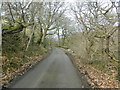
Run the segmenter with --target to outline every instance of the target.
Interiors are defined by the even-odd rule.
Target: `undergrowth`
[[[2,58],[3,66],[2,64],[3,74],[5,74],[9,71],[13,72],[20,68],[26,63],[32,60],[36,57],[38,57],[42,55],[47,52],[47,49],[43,47],[38,45],[39,44],[33,43],[35,44],[30,44],[30,45],[27,51],[25,51],[27,43],[28,43],[28,38],[27,36],[23,38],[21,35],[22,34],[14,34],[16,35],[11,35],[5,36],[3,37],[2,46],[2,52],[3,60]]]

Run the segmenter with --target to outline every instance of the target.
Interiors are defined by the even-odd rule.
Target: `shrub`
[[[87,63],[91,65],[94,67],[99,70],[104,71],[106,71],[107,70],[106,65],[108,65],[108,61],[106,60],[92,60]]]

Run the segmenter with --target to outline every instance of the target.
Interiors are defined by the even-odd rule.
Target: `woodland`
[[[113,85],[112,87],[117,87],[112,84],[117,84],[112,82],[117,82],[120,80],[120,76],[119,69],[120,71],[119,58],[119,40],[118,36],[119,32],[119,25],[118,27],[119,20],[118,20],[120,16],[118,12],[117,13],[118,2],[113,2],[109,0],[106,2],[100,2],[102,1],[94,2],[76,2],[72,3],[68,2],[31,2],[33,1],[25,2],[1,2],[1,20],[2,26],[1,24],[2,34],[2,65],[3,73],[2,77],[3,79],[2,83],[5,84],[9,82],[14,76],[29,66],[34,63],[37,58],[42,58],[43,55],[48,52],[51,47],[58,47],[63,48],[75,54],[77,58],[83,65],[92,67],[101,72],[107,74],[115,80],[113,81],[111,79],[110,85]]]

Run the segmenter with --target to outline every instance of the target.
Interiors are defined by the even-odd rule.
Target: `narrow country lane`
[[[87,81],[86,84],[82,83],[86,81],[84,80],[82,79],[78,73],[77,69],[75,68],[73,64],[69,58],[61,49],[54,47],[53,46],[51,53],[47,58],[43,60],[32,69],[29,71],[18,80],[15,82],[11,84],[10,88],[79,88],[83,87],[83,86],[87,88],[88,87],[90,86],[87,83]]]

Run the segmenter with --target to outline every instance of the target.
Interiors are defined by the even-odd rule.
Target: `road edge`
[[[30,67],[29,66],[26,70],[25,68],[21,73],[23,74],[19,75],[19,74],[15,76],[12,80],[10,80],[9,84],[5,85],[2,85],[2,89],[0,90],[4,90],[11,87],[15,82],[19,80],[23,77],[29,72],[33,69],[40,63],[45,59],[49,57],[50,53],[52,52],[52,48],[49,48],[47,52],[44,54],[42,55],[44,56],[39,60],[39,57],[37,60],[38,60],[40,61],[38,61]]]
[[[64,50],[66,55],[69,57],[77,71],[79,76],[82,80],[84,82],[82,82],[84,86],[83,88],[92,88],[91,84],[88,82],[85,76],[85,74],[81,73],[78,69],[77,65],[75,64],[75,60],[74,56],[70,53],[68,51]]]

